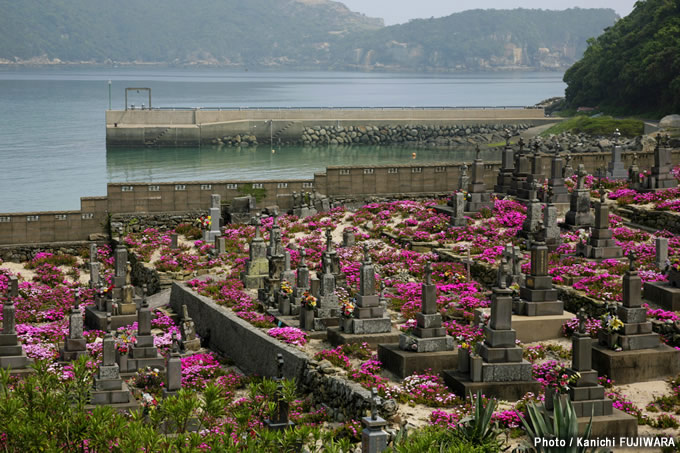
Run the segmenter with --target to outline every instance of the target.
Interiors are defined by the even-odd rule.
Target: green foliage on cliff
[[[564,80],[568,85],[566,96],[568,104],[573,107],[584,106],[597,106],[616,113],[661,115],[680,112],[680,3],[676,0],[647,0],[637,2],[633,12],[599,37],[589,41],[589,46],[582,59],[566,72]]]
[[[334,69],[387,69],[421,71],[478,70],[503,67],[564,68],[580,58],[588,40],[616,21],[615,11],[607,9],[571,9],[564,11],[530,10],[474,10],[436,19],[414,20],[406,24],[384,27],[381,19],[372,19],[350,11],[341,3],[324,0],[139,0],[0,0],[0,58],[24,60],[43,56],[64,61],[121,62],[157,62],[173,64],[207,63],[241,67],[266,67]]]
[[[556,68],[565,67],[576,61],[587,47],[587,40],[615,23],[617,16],[612,9],[583,9],[576,8],[562,11],[520,9],[508,10],[471,10],[440,18],[413,20],[407,23],[348,37],[339,45],[338,60],[345,62],[349,61],[358,66],[367,65],[381,65],[417,69],[425,67],[435,70],[443,68],[482,69],[497,67],[528,66],[538,68]]]
[[[641,120],[625,119],[615,119],[609,116],[593,118],[583,115],[579,115],[554,125],[545,131],[540,135],[545,136],[556,135],[563,132],[584,133],[593,136],[611,136],[617,128],[624,137],[634,137],[642,135],[644,131],[644,124]]]

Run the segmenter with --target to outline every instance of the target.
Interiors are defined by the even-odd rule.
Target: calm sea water
[[[214,69],[109,68],[73,67],[28,69],[0,68],[0,212],[79,209],[81,196],[105,195],[107,182],[227,179],[262,179],[308,177],[330,165],[355,164],[384,164],[412,162],[412,149],[396,147],[356,147],[351,149],[278,147],[273,154],[269,145],[239,151],[227,148],[177,149],[106,149],[104,113],[109,104],[108,80],[112,81],[112,108],[124,108],[124,88],[129,87],[151,87],[155,107],[322,107],[459,106],[517,106],[532,105],[546,98],[563,95],[565,86],[560,73],[496,73],[449,75],[341,73],[325,72],[292,72],[270,73],[236,72]],[[421,162],[471,159],[471,150],[434,150],[418,149],[416,160]],[[128,101],[137,105],[148,102],[140,95]]]

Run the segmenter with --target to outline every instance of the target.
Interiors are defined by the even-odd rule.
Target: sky
[[[586,8],[613,8],[622,18],[632,11],[636,0],[499,0],[338,0],[354,11],[361,12],[368,16],[383,18],[386,25],[406,22],[411,19],[418,18],[443,17],[453,13],[471,9],[504,9],[527,8],[562,10],[575,7]]]

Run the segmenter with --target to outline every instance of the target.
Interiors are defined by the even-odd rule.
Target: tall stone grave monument
[[[563,171],[563,160],[560,155],[561,149],[559,142],[557,142],[551,163],[551,170],[550,177],[548,181],[548,191],[545,195],[544,201],[548,202],[549,195],[551,198],[551,203],[569,203],[569,194],[564,182]]]
[[[611,159],[608,165],[606,176],[611,179],[625,179],[628,177],[628,173],[625,168],[622,158],[622,148],[620,142],[621,133],[617,128],[614,135]]]
[[[264,426],[271,430],[284,430],[296,426],[293,422],[289,420],[289,404],[283,399],[283,374],[284,360],[282,354],[278,353],[277,356],[277,377],[274,378],[277,384],[276,395],[276,410],[273,418],[264,420]]]
[[[398,341],[399,337],[397,331],[393,332],[390,317],[386,316],[384,308],[380,306],[380,297],[376,289],[375,267],[368,252],[368,246],[364,244],[364,259],[360,268],[360,287],[359,292],[356,296],[356,305],[351,316],[342,316],[339,328],[328,328],[328,341],[335,345],[350,343],[367,343],[373,347],[380,343],[387,343]]]
[[[505,135],[506,145],[502,153],[502,161],[496,185],[494,187],[494,192],[507,194],[511,187],[512,177],[514,170],[514,151],[510,143],[511,136],[509,131],[505,129]]]
[[[510,401],[520,400],[528,391],[537,394],[541,385],[532,378],[532,365],[523,358],[523,349],[516,344],[517,335],[512,326],[512,291],[505,286],[508,277],[500,272],[492,295],[491,314],[488,325],[484,329],[485,338],[483,343],[478,345],[475,351],[461,351],[458,360],[458,369],[444,371],[443,375],[446,383],[457,395],[464,396],[481,391],[484,395]]]
[[[531,265],[530,274],[526,277],[525,284],[520,287],[520,301],[513,307],[516,313],[523,316],[534,316],[561,315],[563,312],[563,302],[558,300],[557,290],[553,288],[552,279],[548,272],[548,248],[544,243],[534,242],[531,251]]]
[[[530,166],[530,172],[522,184],[517,190],[516,195],[518,199],[529,201],[532,199],[533,191],[536,190],[536,186],[542,186],[544,178],[542,174],[542,158],[539,152],[541,146],[539,141],[535,139],[533,146],[533,152],[529,158]]]
[[[519,190],[522,188],[524,183],[531,172],[531,164],[525,151],[524,147],[524,143],[520,140],[518,152],[514,157],[515,157],[514,169],[511,183],[509,193],[507,194],[517,196]]]
[[[300,313],[301,301],[303,294],[311,290],[309,269],[306,263],[306,252],[304,246],[300,251],[300,261],[297,270],[295,285],[293,288],[293,302],[291,305],[291,315],[297,315]]]
[[[18,297],[18,280],[16,276],[9,276],[7,298],[3,306],[3,329],[0,335],[0,368],[11,369],[11,375],[20,375],[32,372],[28,367],[33,362],[26,355],[22,345],[19,342],[16,331],[16,309],[13,301]]]
[[[151,324],[152,312],[148,305],[147,299],[145,294],[140,308],[138,312],[138,328],[135,342],[130,348],[128,354],[118,354],[117,359],[121,373],[133,373],[140,369],[148,367],[155,368],[164,368],[165,363],[164,359],[160,356],[154,342],[154,338],[151,332]]]
[[[399,336],[399,345],[380,344],[378,348],[379,359],[386,368],[401,378],[405,377],[417,371],[422,371],[429,368],[435,373],[451,367],[455,362],[457,357],[453,352],[455,345],[454,339],[447,334],[446,328],[442,326],[442,315],[438,312],[437,301],[437,287],[432,281],[432,269],[429,262],[425,268],[425,281],[422,285],[421,312],[416,315],[417,324],[412,333],[404,333]]]
[[[255,228],[255,236],[250,243],[249,248],[249,257],[246,263],[245,271],[242,274],[241,279],[246,289],[257,289],[264,288],[264,279],[269,276],[269,261],[267,258],[267,248],[260,232],[261,222],[259,217],[255,217],[253,221]]]
[[[592,226],[594,223],[594,217],[590,208],[590,190],[585,187],[585,179],[587,175],[583,164],[579,164],[577,174],[578,178],[576,188],[572,191],[570,199],[570,209],[566,214],[564,227],[571,230],[575,230]]]
[[[114,329],[131,324],[136,320],[136,312],[142,298],[136,295],[136,289],[132,284],[132,270],[128,258],[128,253],[123,243],[122,228],[119,232],[119,239],[114,251],[114,275],[112,288],[108,289],[102,284],[98,286],[98,293],[95,299],[95,305],[86,307],[85,312],[85,323],[90,329],[104,330],[107,322],[107,314],[112,314],[112,328]]]
[[[221,231],[220,227],[221,221],[221,198],[219,194],[211,194],[211,206],[209,211],[210,219],[210,226],[209,230],[204,231],[204,241],[207,243],[214,243],[217,237],[221,236]]]
[[[72,361],[83,355],[87,354],[86,346],[87,342],[83,335],[83,316],[79,304],[79,295],[76,294],[73,306],[68,317],[69,319],[69,332],[64,341],[64,346],[60,352],[60,358],[64,361]]]
[[[621,328],[613,328],[614,324],[604,325],[598,336],[599,344],[593,347],[593,367],[602,375],[606,375],[619,384],[648,381],[676,375],[680,372],[680,352],[669,346],[661,343],[658,334],[653,332],[651,323],[647,319],[647,309],[642,307],[641,292],[641,279],[636,268],[634,254],[629,252],[630,268],[623,277],[623,304],[616,309],[616,318],[624,323]]]
[[[590,238],[587,244],[579,243],[576,249],[576,254],[591,259],[608,259],[621,257],[623,254],[621,247],[617,245],[613,238],[613,233],[609,228],[609,208],[606,204],[605,199],[605,194],[602,189],[601,201],[595,205],[595,222],[594,226],[591,230]]]
[[[181,369],[181,361],[177,339],[173,337],[171,351],[166,358],[165,369],[166,367],[165,385],[162,392],[164,398],[176,396],[177,391],[181,389],[181,380],[182,376]]]
[[[532,181],[532,189],[529,195],[529,201],[527,205],[527,215],[518,234],[520,237],[533,240],[536,240],[542,228],[542,223],[543,217],[542,213],[543,209],[543,205],[538,198],[537,192],[538,188],[536,181]]]
[[[116,346],[115,341],[111,333],[111,318],[109,315],[106,330],[106,334],[103,340],[102,348],[103,358],[98,370],[94,378],[94,384],[91,394],[91,405],[111,405],[118,408],[133,408],[137,406],[136,400],[132,395],[128,386],[120,377],[120,373],[119,366],[116,362]]]
[[[362,417],[362,424],[363,428],[362,435],[362,453],[380,453],[387,449],[387,443],[390,436],[382,429],[387,425],[386,421],[378,415],[377,405],[379,399],[377,390],[375,387],[371,389],[371,413],[370,417]]]
[[[449,203],[452,209],[450,214],[449,225],[456,227],[463,227],[467,226],[467,219],[465,216],[465,194],[462,192],[458,192],[453,194],[453,196]]]
[[[335,277],[331,272],[332,269],[330,257],[326,256],[324,260],[325,264],[323,267],[325,270],[320,280],[319,295],[316,308],[315,309],[314,330],[324,330],[328,327],[339,326],[339,320],[338,318],[340,309],[338,298],[335,293],[336,283]]]
[[[605,397],[605,388],[598,384],[598,372],[592,368],[592,338],[586,333],[585,324],[587,319],[585,311],[582,307],[578,313],[579,329],[572,334],[572,365],[566,372],[575,382],[570,386],[568,397],[571,401],[578,419],[579,433],[583,434],[592,417],[592,430],[591,434],[593,438],[606,437],[637,437],[637,418],[613,408],[613,401]],[[552,420],[554,416],[554,407],[559,394],[552,392],[546,394],[544,407],[548,412]]]
[[[88,265],[90,274],[89,287],[93,289],[97,287],[100,281],[100,277],[101,265],[97,260],[97,245],[94,243],[90,243],[90,256]]]
[[[677,181],[671,172],[672,167],[671,158],[672,150],[670,146],[670,137],[667,135],[663,137],[658,136],[654,154],[654,165],[651,170],[651,174],[643,181],[641,186],[638,190],[644,192],[653,192],[678,186]]]
[[[476,157],[473,163],[472,172],[472,181],[468,187],[468,199],[466,205],[466,212],[479,212],[482,208],[492,209],[493,205],[490,198],[490,194],[486,190],[486,185],[484,181],[484,163],[481,158],[479,145],[476,146]]]

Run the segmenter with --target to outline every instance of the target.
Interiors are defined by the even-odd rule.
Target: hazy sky
[[[622,17],[631,12],[636,0],[499,0],[339,0],[351,9],[365,14],[372,17],[379,17],[385,19],[386,25],[406,22],[411,19],[418,18],[440,17],[449,15],[453,13],[471,9],[486,9],[493,8],[497,9],[534,8],[561,10],[573,7],[588,8],[612,8]]]

